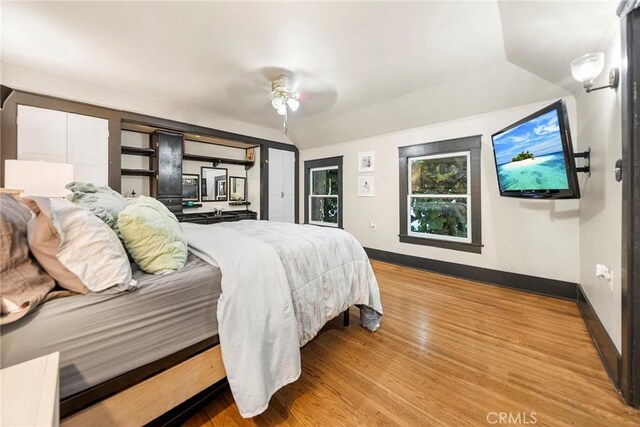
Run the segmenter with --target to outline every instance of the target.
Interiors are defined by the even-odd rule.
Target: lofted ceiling
[[[615,17],[617,1],[581,2],[534,1],[422,2],[2,2],[2,63],[8,64],[194,108],[247,123],[279,129],[282,121],[269,104],[269,79],[283,70],[293,74],[302,96],[301,108],[289,118],[289,139],[302,148],[335,143],[434,123],[576,93],[580,87],[570,79],[569,62],[582,54],[599,49]]]

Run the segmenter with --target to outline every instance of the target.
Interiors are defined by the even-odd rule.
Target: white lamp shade
[[[64,197],[70,192],[65,187],[68,183],[73,181],[74,175],[73,165],[69,164],[40,161],[12,160],[5,160],[5,179],[4,184],[5,188],[12,189],[22,190],[21,196]]]
[[[287,109],[286,104],[283,103],[277,110],[277,113],[280,115],[286,115],[287,113]]]
[[[283,104],[283,99],[279,97],[277,97],[272,100],[272,104],[273,108],[277,110],[280,109]]]
[[[293,98],[288,98],[287,100],[287,104],[291,110],[291,111],[296,112],[299,107],[300,102],[297,99]]]
[[[604,53],[600,52],[587,54],[575,60],[571,64],[571,71],[574,78],[575,79],[580,82],[588,82],[598,77],[604,69],[605,57]]]

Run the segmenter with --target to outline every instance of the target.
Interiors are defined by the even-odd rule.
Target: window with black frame
[[[400,166],[400,242],[419,244],[479,253],[481,252],[480,167],[480,153],[481,141],[480,136],[469,137],[404,147],[399,148]]]
[[[305,223],[316,225],[332,227],[342,227],[342,156],[315,160],[305,161]]]

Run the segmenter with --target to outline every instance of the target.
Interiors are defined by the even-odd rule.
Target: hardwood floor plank
[[[385,315],[380,329],[373,334],[359,326],[358,310],[351,308],[352,326],[343,328],[340,319],[334,319],[310,342],[302,349],[303,372],[300,379],[277,392],[264,415],[247,420],[240,417],[229,389],[185,423],[190,427],[207,426],[338,426],[342,425],[419,426],[475,426],[488,424],[487,416],[492,413],[506,412],[530,422],[533,412],[538,426],[640,426],[640,413],[624,404],[611,385],[575,303],[473,282],[380,262],[372,262],[379,283]]]

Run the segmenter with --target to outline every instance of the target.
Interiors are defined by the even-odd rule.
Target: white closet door
[[[67,163],[74,164],[74,180],[93,183],[97,185],[108,185],[108,140],[109,136],[108,127],[108,120],[99,118],[75,114],[68,114],[67,125]]]
[[[288,222],[292,223],[295,222],[295,152],[269,148],[269,220],[273,221]]]
[[[269,213],[268,218],[272,221],[280,221],[282,214],[281,199],[282,195],[281,184],[282,166],[281,155],[281,150],[269,149],[269,178],[268,182],[269,186]]]
[[[63,112],[22,105],[18,105],[17,128],[17,160],[39,160],[66,163],[67,153],[67,114]]]
[[[282,151],[281,154],[282,169],[281,180],[281,185],[283,196],[281,199],[281,203],[282,221],[291,223],[295,223],[295,153],[290,151]]]

